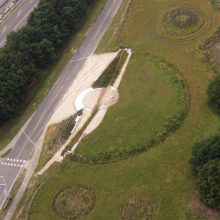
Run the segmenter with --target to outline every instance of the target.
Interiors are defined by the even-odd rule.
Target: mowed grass
[[[121,208],[124,203],[134,198],[147,198],[153,205],[155,209],[155,214],[152,220],[192,220],[205,219],[205,217],[198,217],[208,214],[206,209],[203,213],[199,208],[198,195],[191,171],[188,162],[191,156],[192,144],[220,130],[220,119],[211,112],[206,103],[207,99],[206,92],[209,80],[213,75],[207,68],[202,52],[198,48],[199,45],[216,31],[219,24],[220,14],[210,5],[208,0],[195,0],[197,1],[185,0],[181,1],[175,0],[135,0],[127,21],[122,32],[123,43],[136,51],[150,51],[176,65],[178,69],[182,72],[187,82],[189,88],[191,100],[189,113],[179,129],[173,133],[161,144],[138,156],[114,163],[94,166],[72,162],[68,162],[66,167],[57,173],[57,165],[52,167],[45,176],[40,177],[37,181],[41,182],[45,178],[50,179],[37,194],[34,200],[29,213],[29,219],[34,220],[60,219],[51,208],[51,202],[57,191],[66,185],[79,184],[83,184],[87,185],[95,191],[97,200],[94,210],[87,216],[80,218],[87,220],[121,220]],[[184,40],[173,40],[164,38],[158,33],[157,28],[162,16],[172,7],[186,4],[191,5],[206,14],[206,23],[202,29],[197,33],[189,38]],[[106,44],[102,42],[103,48],[98,48],[108,51],[112,49],[103,45],[116,45],[118,41],[118,36],[110,39],[112,43]],[[109,42],[109,38],[105,37],[104,41]],[[136,57],[135,55],[130,62],[133,62]]]
[[[183,111],[184,91],[180,80],[174,71],[166,66],[166,65],[150,55],[134,53],[128,66],[119,89],[120,98],[118,103],[114,106],[110,108],[104,121],[98,128],[81,143],[77,149],[76,153],[88,157],[96,157],[96,156],[107,152],[114,153],[114,157],[118,154],[127,152],[127,154],[135,149],[139,149],[143,147],[148,148],[153,140],[158,140],[163,133],[170,133],[166,130],[165,126],[170,119],[175,117]],[[117,158],[112,158],[114,160]]]

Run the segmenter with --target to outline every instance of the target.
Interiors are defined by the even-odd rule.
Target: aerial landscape
[[[220,220],[220,0],[34,0],[0,0],[0,220],[65,220],[69,219],[94,220]]]

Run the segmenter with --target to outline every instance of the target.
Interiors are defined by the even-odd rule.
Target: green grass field
[[[146,52],[151,52],[175,65],[183,75],[188,85],[190,93],[190,107],[189,112],[179,129],[173,133],[162,143],[158,146],[150,149],[146,152],[123,161],[102,165],[90,165],[66,161],[66,165],[60,170],[58,164],[54,165],[45,175],[36,179],[37,184],[30,188],[33,192],[39,183],[47,179],[48,181],[36,195],[29,212],[29,220],[36,220],[60,219],[51,207],[52,199],[58,191],[65,186],[76,184],[87,185],[96,192],[96,207],[86,216],[79,219],[84,220],[118,220],[122,219],[121,211],[122,205],[134,198],[148,198],[155,210],[152,220],[180,220],[219,219],[199,203],[197,190],[194,181],[188,162],[191,156],[192,143],[220,131],[220,121],[207,106],[207,100],[206,91],[209,80],[213,75],[208,68],[204,60],[203,52],[198,49],[199,45],[216,31],[219,25],[220,13],[210,5],[209,0],[185,0],[181,1],[173,0],[135,0],[129,14],[128,19],[120,33],[117,23],[121,23],[118,14],[110,30],[116,32],[112,37],[108,31],[97,51],[111,51],[120,46],[120,36],[125,46],[132,48],[135,52],[120,88],[122,90],[132,66],[142,64],[142,71],[147,74],[149,70],[143,66],[151,65],[143,57],[137,55]],[[203,12],[206,16],[205,26],[186,39],[171,39],[163,37],[158,30],[163,15],[171,8],[187,4]],[[27,205],[32,194],[27,190],[21,203]],[[132,74],[140,74],[141,66]],[[101,126],[108,122],[110,112],[106,119]],[[136,82],[128,81],[132,87]],[[170,109],[176,106],[172,103]],[[117,108],[117,104],[110,110]],[[142,83],[147,85],[148,81]]]
[[[174,71],[165,64],[154,57],[150,55],[134,53],[123,79],[119,89],[119,93],[120,97],[119,101],[115,106],[111,107],[103,123],[90,135],[81,143],[77,149],[76,153],[89,158],[94,158],[99,157],[107,153],[111,156],[110,160],[120,159],[122,157],[129,156],[134,150],[139,151],[143,148],[146,150],[154,143],[150,142],[159,142],[168,135],[169,131],[168,123],[174,117],[178,121],[178,116],[182,116],[184,105],[184,89],[180,80]]]

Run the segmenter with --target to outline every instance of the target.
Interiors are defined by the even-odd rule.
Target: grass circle
[[[205,23],[205,17],[202,12],[201,12],[197,9],[185,6],[174,8],[173,8],[167,12],[165,14],[162,19],[163,26],[165,30],[164,29],[165,34],[171,37],[188,37],[195,33],[201,29]]]
[[[61,217],[67,219],[80,217],[86,215],[94,208],[95,204],[95,193],[90,189],[87,186],[81,185],[76,184],[76,185],[66,187],[60,190],[55,196],[53,200],[53,208],[56,213]]]
[[[94,164],[101,163],[101,164],[114,162],[134,156],[149,150],[151,147],[156,146],[166,139],[169,134],[178,128],[187,113],[189,106],[189,97],[186,83],[181,74],[177,68],[160,57],[147,53],[136,53],[132,57],[119,89],[120,98],[116,105],[111,107],[100,126],[90,134],[83,138],[79,146],[71,157],[72,160],[81,162]]]
[[[134,199],[129,201],[125,204],[123,205],[122,212],[122,216],[124,220],[150,220],[152,217],[154,213],[154,210],[152,205],[147,199],[143,198],[139,199]]]

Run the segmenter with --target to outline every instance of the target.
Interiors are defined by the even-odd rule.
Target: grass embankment
[[[118,76],[125,61],[128,55],[128,54],[125,50],[121,50],[117,56],[107,68],[94,83],[93,86],[93,88],[101,88],[106,87],[109,85],[113,85]]]
[[[39,105],[50,90],[66,65],[73,55],[75,51],[79,46],[84,39],[87,32],[89,28],[94,22],[104,6],[107,0],[98,0],[93,3],[88,10],[87,14],[80,30],[68,41],[65,47],[57,55],[58,59],[54,61],[48,69],[41,73],[36,84],[28,90],[25,99],[24,103],[20,106],[14,118],[0,126],[0,149],[4,148],[12,139],[27,120],[33,113],[37,109]]]
[[[212,213],[199,203],[197,192],[189,166],[188,161],[191,157],[192,144],[218,131],[219,131],[219,118],[213,114],[207,106],[207,100],[206,91],[210,78],[214,75],[206,67],[203,52],[197,48],[209,37],[215,32],[219,25],[219,20],[220,16],[219,12],[212,7],[207,0],[199,0],[195,1],[187,0],[180,1],[174,0],[163,0],[153,1],[135,0],[127,21],[122,31],[122,36],[123,44],[131,48],[136,51],[137,55],[133,56],[125,75],[130,71],[130,66],[135,65],[134,61],[143,66],[147,64],[141,62],[144,58],[140,56],[140,60],[137,52],[142,52],[150,51],[167,60],[178,68],[186,80],[189,87],[191,99],[189,113],[179,129],[157,147],[152,148],[147,152],[123,161],[102,165],[90,165],[65,161],[66,165],[63,169],[58,171],[58,165],[55,165],[43,176],[36,181],[40,182],[47,178],[50,180],[37,193],[30,210],[29,215],[29,220],[48,219],[60,219],[58,215],[52,210],[51,203],[56,193],[65,186],[76,184],[82,184],[87,185],[95,191],[97,200],[96,206],[89,215],[80,219],[93,220],[103,220],[122,219],[122,215],[121,211],[122,205],[134,198],[146,198],[153,206],[155,210],[152,220],[187,220],[210,219],[216,219]],[[162,16],[175,6],[188,4],[206,14],[206,22],[203,27],[198,32],[186,39],[176,40],[165,38],[159,34],[157,28]],[[109,51],[117,45],[120,46],[117,34],[112,37],[108,32],[98,51],[104,50]],[[143,68],[144,72],[148,74],[148,69]],[[129,81],[131,85],[136,82]],[[118,106],[114,105],[111,110]],[[28,195],[28,189],[25,195]],[[133,74],[137,74],[136,70]],[[123,79],[122,84],[125,83]]]
[[[57,124],[54,124],[48,127],[45,137],[41,154],[38,165],[38,169],[42,168],[62,146],[64,144],[71,134],[71,130],[72,130],[75,124],[75,119],[77,115],[78,114],[75,115],[70,117]]]
[[[1,155],[2,158],[8,157],[7,156],[11,151],[11,149],[7,150],[4,154]]]
[[[90,135],[86,137],[78,147],[73,158],[78,159],[90,161],[94,163],[98,162],[113,161],[131,156],[138,153],[145,151],[154,145],[164,140],[171,130],[175,130],[179,125],[184,115],[184,93],[183,83],[173,68],[168,66],[163,60],[147,54],[135,54],[131,60],[125,75],[119,89],[120,98],[118,103],[110,109],[103,123]]]
[[[127,51],[123,50],[121,50],[117,56],[112,62],[94,83],[93,86],[93,88],[104,88],[108,86],[109,85],[113,85],[119,74],[124,64],[128,55]],[[92,120],[93,118],[96,114],[98,110],[99,109],[95,109],[90,116],[86,122],[83,126],[77,133],[74,137],[70,142],[62,153],[63,155],[67,150],[71,150],[71,149],[73,146],[79,139],[83,133],[86,128]],[[99,105],[95,106],[98,107],[98,106]]]

